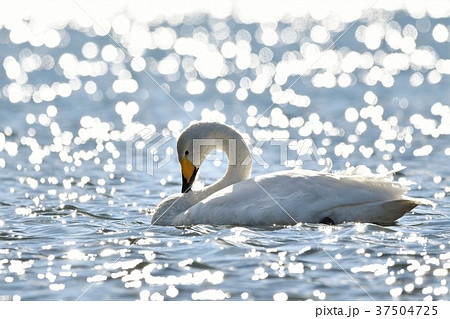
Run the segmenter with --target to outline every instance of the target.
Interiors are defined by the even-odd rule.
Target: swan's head
[[[182,176],[182,193],[189,192],[195,180],[198,171],[202,163],[211,152],[215,150],[220,150],[225,152],[229,158],[232,153],[235,164],[229,164],[229,170],[243,169],[245,172],[237,174],[238,178],[233,179],[233,183],[239,180],[247,179],[251,170],[251,161],[245,165],[241,164],[244,158],[250,155],[247,147],[240,134],[231,127],[224,124],[212,122],[198,122],[189,126],[180,136],[177,143],[177,147],[178,159],[181,166]],[[239,165],[236,164],[236,158],[238,159]]]

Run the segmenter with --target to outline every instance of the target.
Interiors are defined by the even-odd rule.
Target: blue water
[[[356,23],[338,14],[321,14],[307,5],[302,12],[279,7],[287,14],[282,18],[269,9],[265,14],[252,16],[243,6],[217,16],[207,11],[192,13],[190,9],[169,19],[139,13],[138,5],[96,11],[86,3],[62,12],[59,21],[41,19],[36,8],[18,8],[11,18],[0,16],[0,293],[1,300],[306,300],[448,300],[450,259],[450,188],[448,162],[450,158],[450,48],[448,4],[440,3],[418,8],[390,8],[361,6]],[[155,167],[153,173],[127,166],[126,141],[143,129],[155,130],[171,139],[156,151],[160,162],[175,150],[177,136],[193,120],[223,120],[251,138],[253,145],[261,148],[261,157],[268,165],[254,165],[253,176],[286,168],[280,157],[280,146],[256,143],[262,138],[282,136],[284,142],[311,139],[323,158],[330,158],[336,171],[360,164],[379,172],[405,166],[395,178],[410,185],[409,195],[433,200],[437,207],[418,207],[390,226],[348,223],[336,226],[301,224],[290,227],[258,228],[198,226],[183,228],[152,226],[149,211],[166,196],[181,191],[180,167],[174,154],[166,165]],[[217,158],[201,168],[199,181],[210,185],[225,172],[227,161]],[[302,156],[304,168],[323,169],[317,157]],[[292,166],[298,155],[290,149],[287,158]],[[86,13],[103,24],[95,26]],[[290,89],[283,97],[273,92]],[[302,102],[287,97],[296,93]],[[330,47],[330,55],[320,56]],[[272,22],[257,21],[265,17]]]

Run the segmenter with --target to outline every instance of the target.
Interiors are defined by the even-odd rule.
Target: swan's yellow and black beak
[[[181,162],[182,176],[182,193],[186,193],[190,190],[192,185],[194,182],[198,169],[198,168],[193,165],[187,158],[188,157],[184,156]]]

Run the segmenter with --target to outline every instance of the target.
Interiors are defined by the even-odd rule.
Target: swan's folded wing
[[[230,186],[215,193],[192,207],[177,218],[177,225],[197,224],[236,225],[273,225],[294,224],[298,222],[320,222],[323,218],[330,217],[334,222],[353,221],[387,223],[394,221],[419,204],[430,203],[423,200],[410,198],[403,196],[408,189],[399,184],[378,176],[344,175],[307,171],[291,170],[278,172],[257,177],[253,180],[247,180]]]

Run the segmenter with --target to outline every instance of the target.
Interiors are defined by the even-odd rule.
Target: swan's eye
[[[185,155],[188,155],[189,153],[189,151],[185,151]]]

